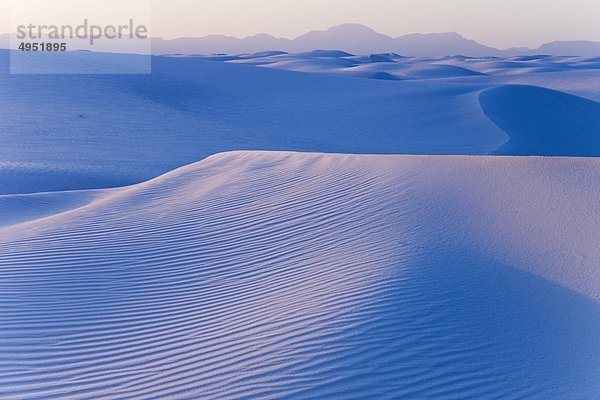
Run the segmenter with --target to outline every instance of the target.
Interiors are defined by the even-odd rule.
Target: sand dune
[[[486,115],[510,136],[508,143],[495,151],[500,154],[529,155],[533,154],[552,155],[559,153],[566,156],[583,156],[591,154],[600,154],[600,103],[555,91],[532,86],[511,85],[495,87],[482,92],[480,96],[481,105]]]
[[[299,55],[270,52],[212,58],[190,57],[156,57],[153,61],[153,74],[146,76],[55,76],[50,80],[43,76],[21,76],[0,74],[4,95],[0,97],[0,129],[3,133],[3,144],[0,148],[0,195],[116,187],[141,182],[219,152],[237,150],[277,150],[365,154],[562,155],[599,156],[598,147],[589,145],[597,133],[597,102],[600,98],[600,71],[594,58],[570,57],[523,57],[516,59],[453,57],[419,59],[386,54],[387,63],[371,55],[355,56],[335,51],[318,51]],[[553,107],[552,118],[561,121],[552,126],[538,105],[522,122],[514,120],[519,115],[507,115],[513,96],[498,95],[482,110],[480,99],[488,99],[497,87],[512,84],[536,86],[563,92],[549,98],[569,99],[569,94],[583,98],[561,110],[558,102]],[[539,139],[547,128],[553,137],[569,138],[571,144],[563,149],[558,142],[538,140],[536,145],[515,139],[524,135],[521,128],[523,123],[539,126],[535,134]],[[579,103],[588,105],[582,110],[586,123],[575,117]],[[45,119],[23,111],[44,108]],[[0,60],[6,61],[8,53],[0,51]],[[284,71],[282,67],[300,70],[305,72]],[[553,68],[551,72],[538,72],[545,68]],[[531,99],[545,98],[544,93]]]
[[[3,399],[56,398],[355,398],[376,397],[448,398],[483,397],[596,398],[600,393],[597,361],[600,321],[600,277],[595,268],[600,261],[599,221],[600,162],[592,159],[473,157],[359,156],[252,152],[222,153],[139,185],[114,190],[90,201],[85,192],[69,194],[80,199],[74,210],[0,229],[0,293],[2,349],[0,386]]]
[[[479,58],[462,56],[418,58],[392,54],[354,54],[325,50],[296,54],[272,51],[252,54],[154,57],[151,76],[22,76],[0,73],[0,283],[0,399],[50,399],[425,398],[485,398],[596,399],[600,397],[600,272],[600,64],[597,57],[524,56]],[[0,65],[6,66],[8,53],[0,51]],[[128,56],[104,54],[104,61]]]

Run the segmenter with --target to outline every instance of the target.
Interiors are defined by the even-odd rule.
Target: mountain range
[[[161,38],[152,38],[152,50],[154,54],[224,54],[247,53],[275,50],[289,52],[304,52],[320,49],[334,49],[356,54],[381,53],[392,52],[407,56],[428,57],[459,55],[478,57],[540,54],[557,55],[591,56],[600,55],[600,42],[586,41],[557,41],[544,44],[538,48],[533,49],[522,47],[503,50],[484,45],[453,32],[423,34],[419,33],[393,37],[379,33],[367,26],[349,23],[333,27],[323,31],[312,31],[293,39],[278,38],[267,34],[259,34],[243,38],[220,35],[212,35],[198,38],[188,37],[169,40]],[[97,44],[96,48],[100,51],[123,51],[114,47],[116,43],[106,40]],[[0,35],[0,47],[9,48],[10,37],[8,34]],[[78,48],[75,43],[71,48]]]
[[[293,39],[284,39],[265,34],[250,36],[243,39],[219,35],[214,35],[201,38],[181,38],[170,40],[155,38],[153,42],[153,52],[158,54],[169,53],[196,54],[221,53],[247,53],[271,50],[277,50],[289,52],[304,52],[319,49],[335,49],[357,54],[394,52],[402,55],[423,57],[456,55],[475,56],[504,56],[520,54],[538,54],[591,56],[600,54],[600,42],[582,41],[559,41],[545,44],[536,49],[516,48],[502,50],[487,46],[466,38],[455,32],[422,34],[418,33],[395,37],[379,33],[368,27],[357,24],[344,24],[322,31],[313,31]]]

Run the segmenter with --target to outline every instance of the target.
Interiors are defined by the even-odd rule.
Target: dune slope
[[[600,154],[600,103],[560,92],[533,86],[513,85],[506,85],[482,91],[479,98],[482,108],[487,117],[507,133],[511,140],[494,151],[499,154],[528,155],[545,155],[584,156],[592,154]]]
[[[54,215],[0,229],[0,396],[4,399],[61,398],[165,398],[178,399],[201,398],[449,398],[597,398],[600,394],[598,367],[600,318],[599,223],[600,162],[596,159],[417,156],[363,156],[252,152],[236,152],[217,155],[139,185],[118,189]]]

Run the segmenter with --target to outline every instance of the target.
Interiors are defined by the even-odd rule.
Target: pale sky
[[[240,37],[261,33],[268,33],[278,37],[293,38],[311,30],[321,30],[336,25],[349,22],[364,24],[382,33],[394,36],[418,32],[424,33],[454,31],[484,44],[500,48],[519,46],[536,47],[542,43],[557,40],[591,40],[600,41],[600,0],[364,0],[152,0],[152,35],[168,38],[222,34]],[[0,0],[0,32],[9,31],[9,0]],[[69,13],[69,7],[60,7],[62,13]],[[48,7],[55,7],[55,1],[47,1]],[[96,0],[96,5],[104,3]]]

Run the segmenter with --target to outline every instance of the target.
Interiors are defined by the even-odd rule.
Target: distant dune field
[[[138,183],[217,153],[236,150],[260,150],[366,154],[394,154],[599,156],[600,152],[599,134],[600,65],[595,57],[533,57],[491,58],[451,57],[416,59],[391,54],[356,56],[337,51],[317,51],[293,55],[277,52],[221,57],[154,57],[152,75],[51,75],[0,75],[2,113],[0,117],[3,144],[0,148],[0,195],[114,187]],[[8,53],[0,51],[0,60],[7,61]],[[72,53],[74,61],[87,55]],[[21,110],[44,110],[32,114]],[[540,138],[548,131],[549,141]],[[299,69],[303,73],[279,69]]]

